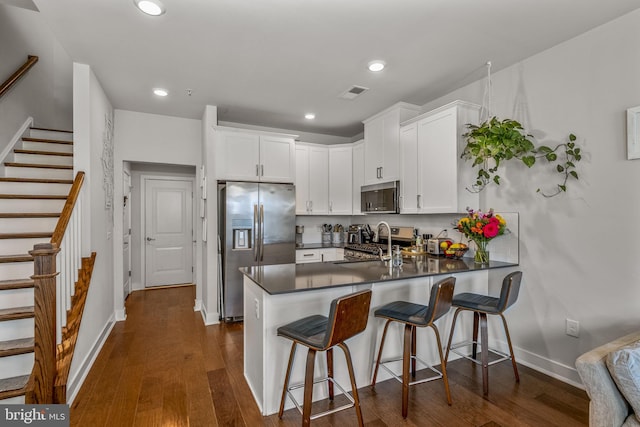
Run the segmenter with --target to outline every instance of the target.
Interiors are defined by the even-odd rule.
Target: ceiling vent
[[[354,85],[347,89],[346,91],[339,95],[339,98],[348,100],[352,100],[354,99],[366,91],[370,89],[368,88]]]

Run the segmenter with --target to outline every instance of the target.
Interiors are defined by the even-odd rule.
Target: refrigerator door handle
[[[264,255],[264,205],[260,204],[260,217],[259,221],[260,225],[260,261],[263,261]]]
[[[259,240],[260,238],[258,232],[259,234],[258,213],[258,208],[257,204],[254,204],[253,225],[253,234],[254,240],[253,244],[254,254],[254,261],[258,262],[258,252]]]

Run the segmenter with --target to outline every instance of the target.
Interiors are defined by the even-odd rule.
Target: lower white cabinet
[[[296,264],[311,263],[324,262],[339,261],[344,259],[344,249],[340,248],[321,248],[317,249],[300,249],[296,250]]]

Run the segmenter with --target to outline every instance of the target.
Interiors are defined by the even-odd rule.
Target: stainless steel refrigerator
[[[221,261],[221,273],[219,287],[221,291],[221,317],[225,320],[241,320],[243,315],[243,278],[238,268],[247,266],[295,263],[295,188],[293,184],[238,182],[227,182],[218,184],[219,225],[218,223]]]

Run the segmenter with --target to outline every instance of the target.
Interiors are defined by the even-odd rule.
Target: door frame
[[[183,181],[191,182],[192,200],[192,228],[193,232],[192,237],[192,271],[191,282],[195,284],[196,271],[195,273],[196,257],[196,246],[197,238],[196,234],[197,214],[195,193],[195,177],[168,175],[146,174],[140,174],[140,201],[141,205],[140,213],[141,217],[140,220],[141,228],[140,232],[141,264],[141,285],[143,289],[148,289],[146,286],[146,243],[145,239],[146,223],[146,205],[145,200],[147,189],[146,185],[148,180]]]
[[[132,268],[132,251],[133,247],[131,238],[132,218],[132,214],[131,210],[132,202],[131,198],[132,194],[132,180],[131,171],[123,168],[123,189],[124,197],[129,197],[125,200],[123,200],[123,218],[122,216],[123,230],[122,236],[124,244],[124,230],[125,216],[128,216],[129,228],[128,233],[129,239],[128,246],[129,244],[128,253],[128,262],[129,268],[127,273],[128,275],[128,280],[123,285],[123,298],[126,299],[132,290],[132,278],[131,274]],[[128,180],[128,187],[125,193],[125,187],[127,184]],[[124,260],[123,263],[123,275],[124,273]],[[129,178],[125,180],[125,174]],[[124,245],[122,245],[122,249],[124,252]]]

